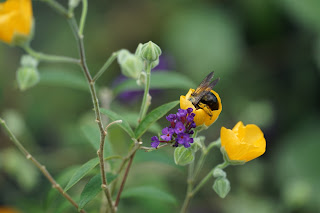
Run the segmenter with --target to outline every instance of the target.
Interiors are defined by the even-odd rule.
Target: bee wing
[[[214,72],[210,72],[200,84],[196,90],[192,93],[193,99],[194,97],[193,104],[198,104],[202,97],[207,94],[207,93],[211,91],[212,88],[216,85],[219,80],[219,78],[210,83],[211,79],[213,78]]]

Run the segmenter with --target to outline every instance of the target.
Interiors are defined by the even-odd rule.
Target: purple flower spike
[[[172,128],[168,127],[167,127],[163,129],[162,132],[163,135],[159,136],[162,137],[160,138],[166,141],[171,141],[172,139],[172,135],[174,132],[174,130]]]
[[[188,123],[189,122],[193,122],[194,118],[192,115],[188,115],[187,118]]]
[[[151,146],[155,148],[157,148],[160,143],[160,142],[157,136],[154,136],[150,139],[154,142],[151,142]]]
[[[193,109],[192,108],[188,108],[187,111],[188,115],[189,114],[193,112]]]
[[[188,142],[189,138],[189,135],[185,133],[180,133],[182,134],[177,135],[176,142],[178,142],[180,144],[186,144],[184,143]]]
[[[195,128],[196,126],[195,122],[191,122],[190,127],[191,128]]]
[[[180,144],[187,148],[191,146],[190,144],[194,142],[193,141],[192,134],[193,136],[195,130],[191,129],[196,127],[194,120],[195,115],[192,108],[187,108],[189,109],[178,109],[178,112],[175,114],[169,114],[166,118],[170,123],[170,125],[162,130],[162,134],[159,138],[155,136],[150,139],[152,140],[151,145],[152,147],[156,148],[158,147],[160,143],[171,143],[173,147],[177,147],[181,145]]]
[[[187,114],[187,110],[182,109],[178,109],[178,111],[177,115],[180,119],[186,116]]]
[[[185,131],[185,127],[183,123],[181,122],[177,122],[174,129],[175,133],[178,134],[183,133]]]
[[[174,122],[177,118],[176,114],[168,114],[170,115],[166,116],[166,119],[170,122]]]

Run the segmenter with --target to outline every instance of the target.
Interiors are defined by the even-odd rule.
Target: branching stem
[[[44,165],[43,165],[32,156],[28,151],[20,142],[15,136],[6,124],[5,121],[0,118],[0,123],[8,134],[11,140],[26,157],[29,160],[38,168],[49,181],[52,185],[53,189],[54,188],[64,197],[74,206],[78,209],[78,204],[71,198],[69,194],[67,194],[55,180],[52,176],[48,171]],[[80,210],[81,213],[85,213],[85,210]]]

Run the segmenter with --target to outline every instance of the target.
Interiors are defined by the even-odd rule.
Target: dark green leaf
[[[170,194],[162,190],[163,189],[156,188],[153,186],[140,186],[138,187],[130,188],[123,192],[121,196],[121,198],[127,198],[131,197],[145,199],[155,199],[160,202],[176,203],[176,199]]]
[[[172,109],[177,105],[178,105],[179,101],[175,101],[168,103],[158,107],[152,111],[144,118],[136,129],[135,132],[136,138],[140,138],[147,130],[150,126],[165,115]]]
[[[150,88],[155,89],[183,89],[196,88],[196,86],[194,82],[184,75],[176,72],[166,72],[159,71],[155,72],[152,72],[151,79]],[[143,90],[144,88],[140,86],[137,85],[135,80],[132,79],[128,79],[114,88],[114,95],[116,96],[122,92],[126,91],[135,90]]]
[[[113,121],[118,120],[122,120],[122,123],[118,123],[119,126],[128,133],[131,138],[134,138],[134,133],[129,124],[123,117],[112,111],[107,109],[101,108],[101,113],[105,114],[106,115]]]
[[[48,85],[53,86],[66,87],[74,89],[77,89],[85,91],[89,91],[87,82],[86,81],[82,74],[78,72],[74,72],[65,70],[45,70],[40,72],[40,80],[39,84],[42,85]]]
[[[96,197],[97,194],[102,190],[101,185],[102,184],[101,180],[101,176],[99,173],[92,178],[90,180],[86,185],[83,190],[80,197],[79,208],[79,210],[83,208],[89,202]],[[109,184],[118,176],[111,173],[107,173],[107,179]]]
[[[98,158],[94,158],[89,161],[81,166],[74,174],[71,178],[64,190],[66,192],[68,190],[79,181],[91,170],[96,166],[98,165],[99,161],[99,159]]]

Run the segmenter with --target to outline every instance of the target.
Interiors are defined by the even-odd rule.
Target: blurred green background
[[[319,167],[320,133],[320,29],[319,0],[271,0],[213,1],[205,0],[195,1],[167,0],[161,1],[149,0],[119,1],[90,1],[85,31],[85,41],[88,65],[92,73],[96,72],[113,52],[123,48],[134,52],[138,44],[151,40],[160,46],[163,53],[159,67],[184,76],[196,85],[211,71],[215,71],[215,77],[222,78],[215,89],[222,98],[223,110],[217,122],[210,127],[209,131],[203,132],[207,138],[206,143],[218,139],[221,126],[231,128],[241,119],[245,124],[254,123],[261,127],[267,140],[267,151],[263,156],[242,166],[230,167],[226,169],[232,188],[226,199],[219,198],[212,189],[213,180],[209,182],[191,202],[189,212],[245,213],[258,212],[281,212],[308,213],[320,211],[320,171]],[[24,92],[19,92],[15,78],[23,50],[0,43],[0,114],[31,153],[64,185],[75,165],[81,165],[96,156],[96,151],[88,141],[83,130],[95,124],[91,99],[81,70],[76,65],[44,63],[39,64],[41,79],[39,84]],[[49,183],[39,172],[13,145],[1,129],[0,134],[0,205],[12,206],[24,212],[77,212],[63,201],[61,196],[52,191]],[[155,186],[171,194],[175,198],[158,200],[156,193],[152,198],[124,198],[120,203],[119,212],[178,212],[186,191],[186,168],[174,165],[172,148],[149,153],[138,152],[125,189],[138,186]],[[47,53],[77,57],[77,48],[70,29],[65,20],[40,1],[34,1],[35,35],[32,45],[34,49]],[[131,96],[130,100],[112,95],[112,91],[122,79],[119,67],[115,62],[98,82],[101,106],[117,111],[125,117],[134,118],[142,98],[142,93],[125,93],[123,97]],[[152,108],[177,99],[188,91],[189,85],[153,90]],[[119,127],[111,127],[109,139],[115,153],[125,155],[130,140]],[[213,166],[222,161],[220,153],[216,149],[208,159],[201,175],[205,175]],[[84,179],[69,192],[73,195],[79,194],[88,179]],[[86,208],[90,212],[98,212],[100,194],[96,201],[92,201]],[[145,145],[149,145],[150,137],[156,133],[149,133],[144,136]],[[159,124],[166,127],[166,120],[162,119]],[[77,19],[81,9],[76,10]],[[178,205],[170,201],[177,199]],[[171,81],[165,78],[160,81]]]

